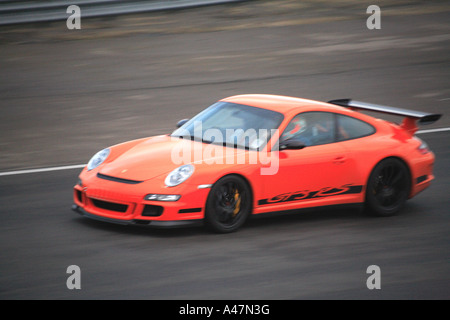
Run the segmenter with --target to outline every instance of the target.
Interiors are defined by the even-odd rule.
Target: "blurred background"
[[[77,1],[2,1],[0,8],[0,172],[37,168],[84,164],[98,150],[124,141],[173,131],[178,120],[191,117],[219,99],[241,93],[263,93],[287,95],[323,101],[344,98],[443,114],[441,121],[422,129],[449,128],[450,2],[442,0],[396,0],[364,1],[357,0],[163,1],[104,1],[98,6]],[[412,200],[403,214],[385,220],[369,218],[354,212],[330,212],[252,222],[247,228],[233,235],[212,235],[202,230],[152,231],[129,229],[81,220],[70,211],[72,186],[77,180],[77,170],[0,176],[0,214],[4,222],[0,228],[0,299],[44,298],[245,299],[372,298],[450,298],[448,192],[449,134],[446,130],[422,135],[437,155],[435,184],[416,199]],[[80,265],[82,272],[82,290],[74,293],[65,287],[65,268],[71,264]],[[373,264],[381,265],[382,289],[376,292],[366,289],[366,267]],[[68,4],[78,4],[81,10],[81,29],[69,30],[66,25]],[[381,10],[381,29],[369,30],[366,25],[369,5],[378,5]]]
[[[449,90],[448,85],[449,5],[447,1],[407,1],[403,0],[377,1],[381,11],[381,30],[368,30],[366,8],[373,2],[311,0],[307,1],[239,1],[221,5],[127,15],[84,18],[84,10],[81,4],[81,30],[67,30],[66,20],[69,16],[62,7],[63,20],[46,23],[33,23],[17,25],[5,25],[0,28],[1,64],[0,90],[2,115],[0,145],[2,149],[0,164],[2,171],[11,169],[85,163],[93,153],[106,146],[135,138],[172,131],[178,119],[190,117],[222,97],[242,93],[273,93],[327,101],[336,98],[352,98],[375,103],[437,111],[448,104]],[[146,3],[186,3],[186,1],[140,1]],[[35,9],[30,18],[40,15],[41,9]],[[445,117],[435,126],[444,126]],[[125,9],[127,1],[119,1]]]

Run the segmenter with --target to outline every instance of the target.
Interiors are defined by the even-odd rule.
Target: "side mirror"
[[[302,149],[306,147],[303,143],[297,140],[291,140],[290,139],[280,142],[279,148],[280,150],[284,150],[288,149],[289,150]]]
[[[178,121],[176,125],[177,128],[179,128],[185,124],[185,123],[189,121],[189,119],[184,119],[179,121]]]

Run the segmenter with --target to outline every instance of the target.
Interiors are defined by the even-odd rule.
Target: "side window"
[[[337,141],[341,141],[353,139],[367,136],[372,134],[375,132],[375,128],[367,123],[358,119],[352,117],[341,115],[337,115]]]
[[[281,136],[280,140],[282,141],[290,139],[300,141],[306,146],[312,146],[331,143],[335,141],[335,135],[334,114],[326,112],[305,112],[295,116],[288,125]]]

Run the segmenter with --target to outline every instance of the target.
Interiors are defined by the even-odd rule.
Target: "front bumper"
[[[99,221],[105,222],[127,226],[130,225],[142,226],[146,226],[158,228],[173,228],[180,227],[202,225],[204,220],[198,219],[187,220],[169,221],[148,220],[136,219],[126,220],[107,217],[93,214],[89,213],[82,208],[76,204],[72,204],[72,210],[84,217]]]
[[[73,188],[73,210],[86,217],[98,220],[124,225],[142,225],[168,227],[195,224],[204,219],[204,209],[210,188],[200,188],[196,185],[186,184],[171,188],[166,187],[162,178],[137,184],[128,184],[118,181],[107,180],[100,178],[95,174],[87,174],[84,170],[80,175],[80,180]],[[177,194],[182,196],[175,201],[167,201],[147,200],[146,194]]]

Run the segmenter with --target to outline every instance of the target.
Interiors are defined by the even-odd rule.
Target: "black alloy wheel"
[[[252,202],[252,198],[250,189],[245,180],[238,176],[233,175],[229,175],[218,180],[212,187],[208,197],[206,205],[205,219],[206,225],[215,232],[226,233],[235,231],[243,225],[251,212]]]
[[[410,189],[410,176],[409,171],[405,164],[400,160],[395,158],[388,158],[383,160],[375,167],[370,176],[367,187],[366,194],[366,203],[371,213],[380,216],[391,216],[398,212],[404,205],[408,197]]]

